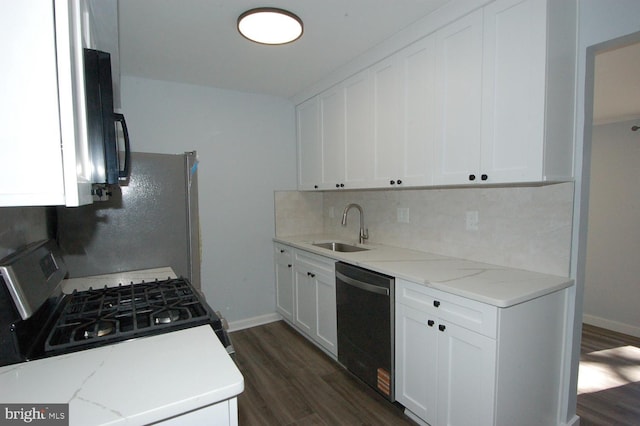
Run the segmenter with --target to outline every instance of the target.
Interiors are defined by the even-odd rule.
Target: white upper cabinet
[[[320,121],[319,98],[314,97],[296,107],[298,172],[298,189],[305,190],[319,189],[323,181],[322,148],[320,133]]]
[[[346,162],[345,161],[345,94],[344,87],[340,85],[329,90],[321,94],[319,98],[320,106],[320,126],[322,157],[322,164],[323,176],[322,189],[344,187]]]
[[[573,145],[573,113],[575,58],[575,5],[573,1],[531,0],[496,0],[484,9],[483,70],[483,99],[482,168],[492,182],[531,182],[565,180],[572,177]]]
[[[539,182],[570,179],[572,175],[574,58],[575,54],[575,10],[570,2],[556,2],[544,0],[497,0],[479,11],[455,22],[439,32],[438,43],[439,90],[437,151],[435,184],[446,184]]]
[[[298,188],[302,190],[318,189],[368,188],[373,176],[372,123],[371,94],[369,74],[366,70],[306,101],[296,107],[298,147]]]
[[[375,65],[371,69],[373,84],[373,104],[374,108],[373,135],[375,157],[374,170],[375,185],[383,187],[391,184],[392,180],[396,184],[403,170],[404,162],[403,144],[399,137],[401,133],[401,123],[403,119],[402,102],[402,65],[398,54],[389,59]]]
[[[436,123],[434,173],[434,184],[446,184],[467,182],[471,175],[479,173],[481,123],[482,67],[482,11],[479,10],[449,25],[436,33],[436,59],[437,65],[436,88]]]
[[[370,186],[373,177],[374,157],[372,133],[372,110],[371,81],[369,72],[365,71],[354,76],[346,81],[343,86],[345,98],[345,159],[344,182],[347,188],[361,188]]]
[[[392,57],[377,64],[371,68],[373,84],[374,108],[375,173],[373,186],[379,187],[419,186],[431,184],[431,150],[433,138],[434,113],[435,65],[434,38],[428,37],[408,47]]]
[[[573,174],[573,143],[576,7],[575,1],[529,0],[496,0],[444,26],[371,66],[356,76],[319,94],[321,127],[322,163],[324,183],[316,189],[398,187],[403,186],[502,184],[570,180]],[[309,189],[308,183],[300,179],[299,189]],[[303,153],[307,142],[298,140],[299,148]]]
[[[421,186],[431,184],[433,179],[434,137],[436,126],[436,63],[435,36],[430,36],[415,43],[402,51],[400,57],[403,75],[401,80],[403,97],[401,109],[403,116],[401,123],[401,140],[402,154],[400,168],[400,175],[405,186]]]
[[[89,3],[83,0],[56,0],[45,5],[41,1],[26,0],[12,3],[0,17],[0,42],[5,59],[0,75],[2,98],[0,102],[0,125],[3,130],[0,140],[4,161],[0,173],[0,206],[64,205],[76,206],[92,202],[88,145],[86,133],[83,48],[92,46],[92,15]],[[109,1],[112,7],[116,7],[116,1]]]

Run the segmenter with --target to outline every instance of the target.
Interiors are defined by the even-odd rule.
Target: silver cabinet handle
[[[381,287],[360,281],[346,276],[340,272],[336,272],[336,277],[346,284],[359,288],[366,291],[371,292],[378,294],[382,294],[388,296],[389,294],[389,289]]]

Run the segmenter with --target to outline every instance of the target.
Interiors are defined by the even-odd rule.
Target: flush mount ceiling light
[[[237,28],[241,35],[250,40],[261,44],[276,45],[289,43],[300,38],[303,32],[303,24],[300,18],[291,12],[282,9],[266,7],[262,7],[249,10],[240,15],[237,22]]]

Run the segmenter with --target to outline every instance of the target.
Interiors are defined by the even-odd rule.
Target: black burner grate
[[[96,346],[126,339],[160,333],[203,324],[211,324],[219,319],[208,307],[201,297],[186,280],[179,278],[160,281],[148,282],[75,292],[67,297],[60,314],[46,340],[44,348],[48,351],[68,350],[78,347]]]

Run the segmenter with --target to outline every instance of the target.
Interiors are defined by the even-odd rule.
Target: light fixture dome
[[[240,15],[237,22],[237,28],[241,35],[250,40],[261,44],[276,45],[289,43],[301,38],[303,31],[303,24],[301,19],[291,12],[281,9],[269,7],[262,7],[249,10]]]

